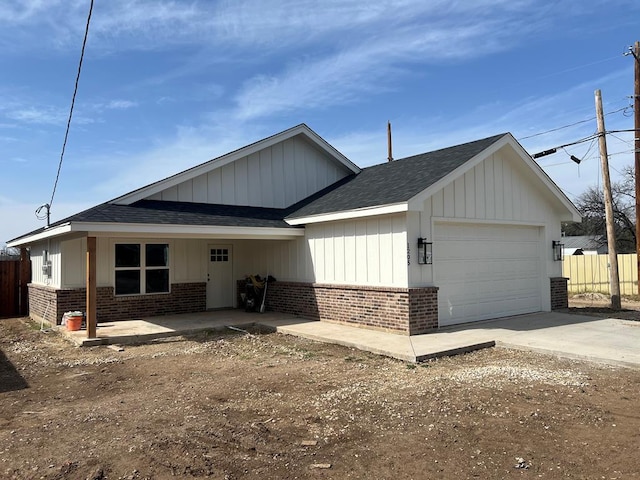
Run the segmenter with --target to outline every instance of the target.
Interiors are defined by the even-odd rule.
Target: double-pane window
[[[169,244],[152,243],[140,244],[123,244],[115,244],[115,295],[127,295],[161,293],[169,293]]]

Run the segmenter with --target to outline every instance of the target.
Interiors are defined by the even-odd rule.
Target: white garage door
[[[534,227],[476,224],[443,224],[435,224],[434,264],[435,284],[438,288],[439,325],[450,325],[532,312],[541,311],[541,293],[540,228]]]

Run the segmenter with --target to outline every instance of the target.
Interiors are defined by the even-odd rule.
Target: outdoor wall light
[[[554,241],[556,240],[552,241],[553,259],[555,261],[562,261],[563,259],[563,251],[564,245],[558,241]]]
[[[427,238],[418,238],[418,264],[433,264],[432,246],[432,242],[427,242]]]

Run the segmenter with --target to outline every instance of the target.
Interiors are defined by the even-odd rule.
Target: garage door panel
[[[435,224],[434,264],[435,280],[438,287],[440,325],[448,325],[539,311],[541,307],[540,281],[541,277],[539,235],[539,228],[531,227],[496,225],[484,225]]]

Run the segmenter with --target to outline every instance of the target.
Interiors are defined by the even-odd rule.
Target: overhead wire
[[[567,128],[596,120],[596,116],[569,124],[551,129],[546,131],[541,132],[520,138],[519,140],[523,140],[551,133]],[[609,115],[623,111],[630,107],[626,106],[625,107],[609,112],[605,113],[605,115]]]
[[[49,209],[52,206],[59,179],[69,134],[71,121],[72,119],[74,108],[82,67],[83,61],[89,30],[90,23],[94,4],[94,0],[91,0],[87,19],[85,29],[84,37],[78,66],[74,89],[68,118],[59,162],[56,176],[51,197],[48,205]]]

